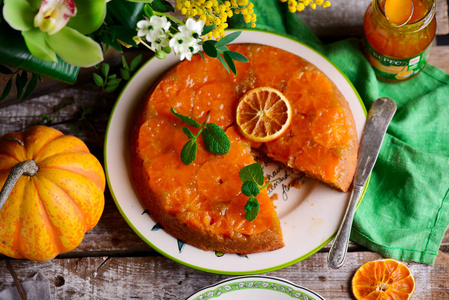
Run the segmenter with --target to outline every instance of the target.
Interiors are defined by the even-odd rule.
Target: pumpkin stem
[[[14,166],[14,167],[11,171],[0,192],[0,210],[2,209],[16,183],[22,175],[24,175],[32,177],[38,172],[39,168],[34,160],[26,160],[28,161],[23,161]]]

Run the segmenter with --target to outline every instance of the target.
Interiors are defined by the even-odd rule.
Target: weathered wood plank
[[[12,259],[11,263],[20,279],[28,278],[41,270],[51,283],[51,292],[55,299],[184,299],[197,290],[203,287],[232,276],[205,273],[183,266],[166,258],[149,256],[150,257],[91,257],[79,259],[56,259],[48,262],[40,263]],[[338,270],[331,269],[326,266],[326,253],[318,253],[299,263],[283,269],[265,274],[283,278],[313,290],[328,299],[351,299],[351,288],[350,281],[357,268],[365,262],[381,258],[376,253],[349,253],[346,263]],[[414,263],[407,263],[416,279],[416,290],[413,299],[449,299],[449,255],[440,252],[437,262],[437,267]],[[11,286],[13,281],[6,268],[4,261],[0,261],[0,289]]]

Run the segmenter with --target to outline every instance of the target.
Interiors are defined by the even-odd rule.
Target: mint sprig
[[[259,202],[256,197],[258,196],[261,190],[265,188],[270,184],[278,179],[273,180],[265,184],[264,183],[264,175],[262,166],[258,163],[253,163],[242,168],[239,172],[239,177],[243,183],[241,189],[243,194],[250,197],[247,202],[244,208],[245,214],[245,219],[249,221],[253,221],[257,217],[260,207]]]
[[[230,149],[230,141],[223,130],[217,125],[213,123],[208,123],[209,119],[209,111],[206,115],[205,121],[201,124],[189,117],[179,113],[173,108],[171,108],[171,112],[180,120],[192,127],[199,128],[198,132],[195,136],[188,127],[182,127],[182,131],[190,140],[182,147],[180,158],[185,165],[189,165],[196,159],[197,151],[197,139],[201,134],[205,146],[208,151],[214,154],[227,154]]]

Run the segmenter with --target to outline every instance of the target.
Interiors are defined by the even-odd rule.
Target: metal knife
[[[347,209],[328,256],[328,263],[329,267],[336,269],[342,266],[346,257],[351,229],[353,220],[357,205],[362,194],[366,183],[377,159],[386,131],[392,118],[396,111],[396,105],[394,101],[387,97],[381,97],[373,103],[368,113],[367,119],[361,140],[357,165],[353,183],[353,187]]]

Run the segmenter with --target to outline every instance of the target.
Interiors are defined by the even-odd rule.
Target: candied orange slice
[[[166,120],[159,118],[153,118],[148,120],[140,126],[138,140],[137,139],[138,147],[138,151],[145,157],[147,161],[151,161],[156,158],[166,153],[175,152],[179,154],[184,144],[189,140],[182,132],[180,126],[178,127]],[[165,138],[167,137],[172,137],[169,139]]]
[[[360,300],[390,299],[405,300],[410,299],[415,289],[415,280],[410,270],[404,263],[391,259],[382,259],[384,260],[371,261],[364,264],[357,270],[352,279],[352,290],[355,297]]]
[[[412,0],[385,0],[385,15],[389,22],[397,26],[401,26],[407,23],[410,19],[413,13],[414,8]]]
[[[318,144],[311,146],[305,147],[298,152],[296,157],[293,163],[301,170],[306,170],[311,173],[316,177],[326,182],[333,182],[337,177],[339,173],[339,159],[332,149],[326,148]]]
[[[311,126],[311,122],[303,115],[298,114],[294,114],[290,125],[287,131],[282,136],[275,140],[269,142],[265,144],[267,148],[268,152],[274,159],[283,163],[288,163],[296,154],[299,151],[303,148],[308,146],[312,139]]]
[[[245,220],[245,210],[244,208],[249,198],[242,193],[231,202],[227,211],[226,212],[226,217],[234,230],[240,233],[250,235],[261,233],[274,225],[278,225],[279,222],[276,216],[273,203],[264,190],[257,197],[260,207],[257,217],[252,221]]]
[[[177,122],[177,118],[172,114],[170,110],[172,107],[181,114],[186,115],[190,115],[193,105],[193,96],[194,90],[190,88],[185,88],[177,81],[172,80],[168,79],[163,79],[165,80],[160,81],[154,90],[149,100],[156,114],[160,117],[164,117]]]
[[[350,127],[348,125],[343,110],[339,107],[332,107],[327,109],[323,109],[318,112],[315,118],[312,123],[312,133],[314,141],[326,148],[332,148],[337,146],[342,145],[347,143],[351,136],[351,132],[349,132]]]
[[[233,86],[229,84],[220,82],[213,83],[210,83],[203,86],[198,90],[194,99],[193,114],[193,118],[201,123],[203,122],[207,113],[210,112],[210,123],[214,123],[224,129],[230,125],[233,122],[235,110],[238,102],[238,97]]]
[[[149,180],[150,186],[152,190],[162,194],[169,193],[173,193],[177,189],[182,186],[188,185],[193,179],[197,170],[197,166],[195,164],[187,165],[183,164],[180,159],[178,153],[172,153],[163,155],[153,161],[150,165],[147,171],[150,179]]]
[[[252,141],[261,142],[265,142],[273,140],[281,136],[287,129],[291,122],[292,116],[292,110],[289,102],[285,96],[279,91],[273,88],[267,87],[259,87],[248,92],[242,97],[237,107],[236,122],[243,135]]]
[[[262,47],[255,52],[254,63],[254,71],[257,77],[257,86],[268,86],[280,89],[282,85],[284,85],[287,78],[291,77],[295,71],[305,64],[304,63],[303,59],[289,52],[273,47]]]
[[[320,72],[315,70],[300,70],[293,75],[289,80],[283,92],[294,108],[294,113],[309,114],[314,114],[318,110],[330,106],[331,99],[333,99],[333,86],[327,76]]]

